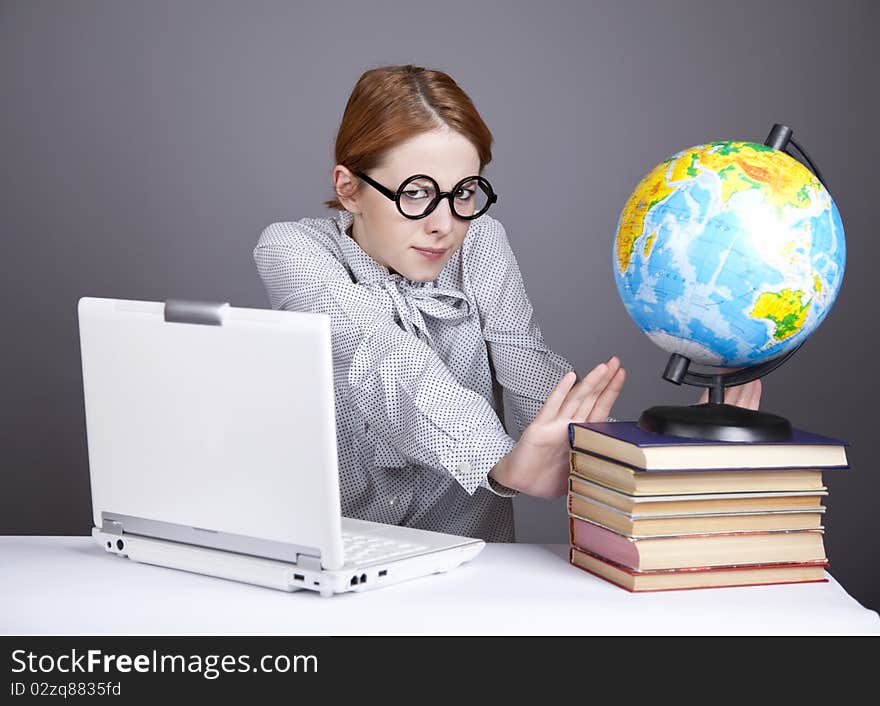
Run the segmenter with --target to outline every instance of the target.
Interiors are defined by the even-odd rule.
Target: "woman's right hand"
[[[551,393],[531,424],[524,430],[514,449],[499,461],[489,474],[494,480],[511,489],[542,498],[554,498],[565,494],[568,486],[570,444],[568,426],[570,422],[605,421],[625,382],[625,371],[616,357],[612,356],[608,362],[598,365],[575,385],[576,375],[573,371],[566,374]]]

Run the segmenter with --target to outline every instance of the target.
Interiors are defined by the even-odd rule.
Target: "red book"
[[[734,532],[662,536],[637,538],[617,533],[581,518],[570,517],[570,542],[572,546],[607,559],[614,563],[637,571],[789,563],[826,562],[823,540],[823,531],[819,529],[783,531]]]

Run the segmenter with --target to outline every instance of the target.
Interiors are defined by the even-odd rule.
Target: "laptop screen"
[[[340,510],[329,316],[322,314],[215,306],[211,316],[198,316],[198,308],[181,308],[167,321],[165,303],[91,298],[81,298],[78,309],[94,526],[101,526],[103,512],[208,532],[316,548],[326,565],[341,563]]]

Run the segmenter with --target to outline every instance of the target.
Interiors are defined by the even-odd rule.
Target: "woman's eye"
[[[459,200],[465,201],[471,198],[474,194],[474,190],[465,188],[461,188],[456,195],[456,198]]]
[[[413,189],[409,190],[404,190],[403,195],[407,197],[414,200],[419,199],[423,199],[427,197],[427,193],[425,189]]]

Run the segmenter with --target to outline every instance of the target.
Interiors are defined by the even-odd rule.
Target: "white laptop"
[[[141,562],[290,591],[309,588],[323,595],[366,590],[451,569],[476,556],[485,545],[482,540],[341,517],[338,475],[330,321],[326,314],[239,308],[223,304],[178,301],[150,302],[85,297],[79,301],[78,311],[94,527],[91,534],[107,552]]]

